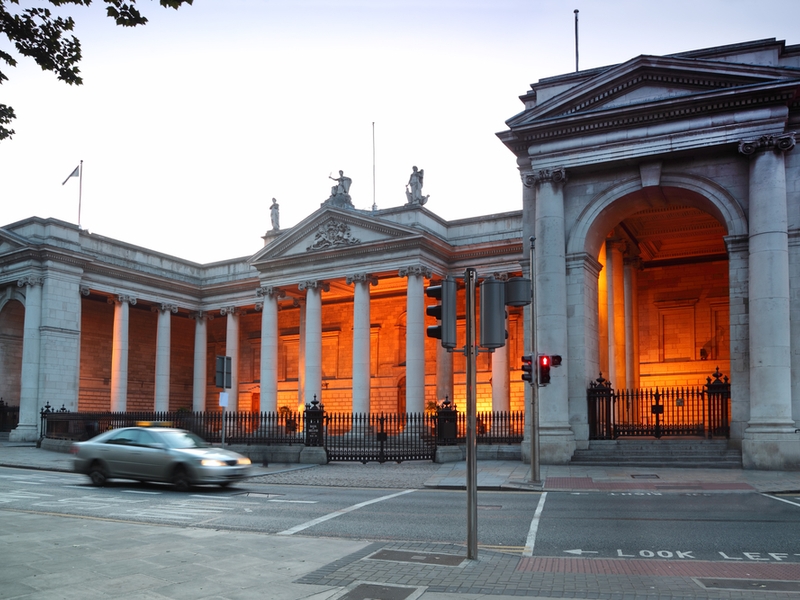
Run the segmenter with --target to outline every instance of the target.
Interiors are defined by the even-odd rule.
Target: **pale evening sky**
[[[175,12],[143,0],[138,4],[150,21],[146,26],[124,30],[104,16],[104,5],[98,0],[89,8],[66,7],[59,10],[74,17],[83,48],[83,87],[67,86],[26,58],[15,68],[4,68],[10,79],[0,87],[0,100],[16,108],[15,137],[0,143],[0,227],[34,215],[78,223],[78,178],[62,183],[82,159],[85,165],[80,225],[91,232],[201,263],[253,255],[262,245],[261,237],[270,228],[269,207],[274,196],[280,204],[281,228],[292,227],[320,207],[331,191],[328,175],[342,169],[353,181],[350,192],[356,209],[373,207],[373,121],[375,136],[376,206],[383,208],[405,204],[405,186],[413,165],[425,170],[426,207],[448,220],[521,209],[521,187],[514,157],[495,136],[523,106],[518,99],[538,79],[574,71],[574,9],[579,9],[580,68],[587,69],[622,62],[642,54],[665,54],[765,38],[800,43],[796,28],[800,11],[798,0],[457,0],[200,0]],[[10,50],[6,39],[0,39],[0,50]],[[42,4],[33,0],[20,0],[23,5]]]

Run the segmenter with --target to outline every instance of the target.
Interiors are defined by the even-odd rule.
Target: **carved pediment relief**
[[[351,228],[348,224],[334,219],[330,219],[325,223],[320,225],[314,237],[314,241],[307,246],[307,251],[321,250],[351,245],[360,244],[361,240],[352,236]]]
[[[381,246],[402,238],[417,237],[422,234],[419,230],[383,220],[366,211],[343,210],[324,206],[293,228],[284,231],[280,237],[272,241],[250,260],[251,264],[283,258],[304,256],[318,252],[327,252],[365,246]]]

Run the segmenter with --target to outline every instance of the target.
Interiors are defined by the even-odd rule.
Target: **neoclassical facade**
[[[541,390],[543,451],[549,462],[565,462],[587,438],[586,387],[600,372],[618,388],[700,385],[717,365],[731,378],[731,444],[741,448],[745,468],[800,469],[800,304],[800,157],[795,150],[795,131],[800,123],[800,47],[771,39],[664,56],[640,56],[621,64],[540,80],[522,99],[525,109],[506,122],[509,129],[497,135],[516,156],[522,179],[524,234],[536,236],[538,337],[542,351],[565,355],[565,368],[554,372],[553,384]]]
[[[362,412],[419,412],[448,397],[460,404],[464,396],[464,358],[426,337],[426,285],[444,276],[462,276],[466,268],[477,268],[479,277],[530,275],[530,237],[534,238],[537,351],[564,356],[549,385],[539,390],[541,460],[552,464],[568,463],[575,449],[589,447],[587,388],[600,376],[620,389],[700,386],[718,367],[731,381],[730,446],[741,449],[745,468],[800,469],[800,242],[800,163],[794,134],[800,124],[800,47],[769,39],[664,56],[638,56],[625,63],[543,79],[521,97],[524,107],[498,136],[516,158],[521,177],[521,211],[447,222],[428,209],[436,205],[411,198],[396,207],[371,211],[355,210],[343,183],[318,210],[290,229],[278,229],[276,214],[260,248],[250,258],[200,265],[88,233],[68,223],[36,217],[0,228],[0,396],[22,408],[14,439],[36,438],[39,412],[44,403],[73,410],[218,410],[213,358],[231,355],[234,367],[229,409],[251,411],[295,410],[317,397],[328,410]],[[504,348],[479,355],[478,410],[523,410],[530,405],[530,390],[520,379],[520,357],[532,349],[531,308],[508,310],[508,342]],[[460,290],[459,325],[464,323],[464,297]]]
[[[232,357],[232,375],[228,411],[295,411],[316,399],[333,412],[421,412],[448,398],[463,406],[465,370],[464,354],[445,352],[425,331],[436,320],[426,315],[425,287],[433,281],[478,265],[481,277],[521,276],[521,211],[446,222],[413,200],[393,209],[363,211],[329,202],[290,230],[270,229],[260,250],[250,257],[202,266],[86,232],[69,223],[34,217],[0,229],[0,352],[2,356],[1,398],[20,407],[20,422],[10,439],[38,439],[39,412],[44,405],[76,411],[220,410],[215,379],[215,356]],[[510,309],[508,316],[509,341],[505,347],[479,359],[479,410],[523,410],[525,392],[518,364],[507,355],[523,353],[522,310]],[[464,290],[459,297],[463,337]]]

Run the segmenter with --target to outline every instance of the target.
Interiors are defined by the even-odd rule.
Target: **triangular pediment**
[[[325,253],[346,251],[349,247],[362,249],[372,246],[385,246],[404,239],[421,237],[421,230],[396,224],[376,217],[367,211],[323,207],[291,229],[277,235],[272,234],[268,237],[266,246],[248,261],[254,265],[272,260]]]
[[[6,229],[0,229],[0,255],[8,253],[30,245],[30,242],[25,238]]]
[[[792,69],[675,57],[639,56],[627,62],[604,69],[597,69],[591,78],[576,78],[576,84],[508,120],[509,128],[515,129],[559,119],[593,115],[599,112],[643,107],[651,104],[678,99],[726,94],[736,89],[795,82],[800,78],[800,71]],[[539,85],[545,88],[548,84],[546,80]]]

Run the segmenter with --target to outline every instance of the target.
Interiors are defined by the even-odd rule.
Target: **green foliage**
[[[75,23],[72,17],[55,16],[46,4],[56,7],[66,5],[89,6],[93,0],[46,0],[40,3],[46,6],[32,7],[20,7],[20,0],[0,0],[0,35],[5,36],[21,56],[31,58],[44,70],[54,72],[58,79],[72,85],[79,85],[83,83],[78,65],[82,57],[80,41],[68,32],[73,31]],[[117,26],[132,27],[146,24],[147,20],[139,11],[135,0],[101,0],[106,6],[107,17],[113,18]],[[15,132],[5,127],[16,117],[13,108],[0,103],[0,140],[11,137]],[[192,4],[194,0],[158,0],[162,7],[177,9],[184,4]],[[17,59],[10,53],[0,50],[0,67],[17,65]],[[0,69],[0,85],[9,78]]]

